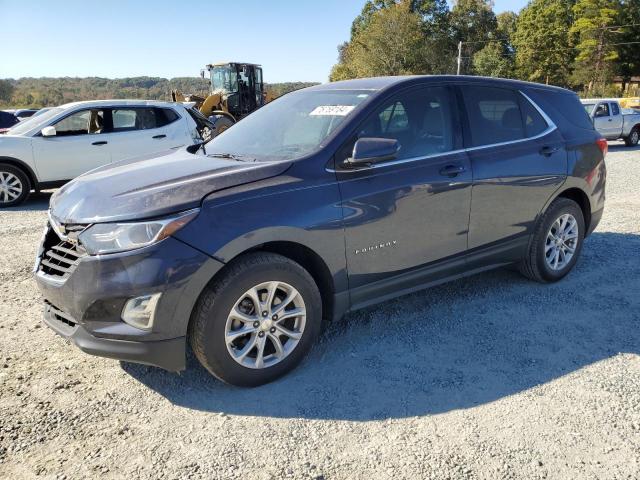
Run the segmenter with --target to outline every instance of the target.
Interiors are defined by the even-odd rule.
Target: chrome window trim
[[[528,96],[520,90],[517,90],[536,110],[543,118],[547,124],[547,129],[537,135],[516,140],[454,150],[424,156],[414,157],[398,160],[383,162],[366,167],[349,169],[345,168],[335,169],[327,168],[327,172],[353,172],[365,170],[369,170],[418,161],[421,160],[427,160],[447,155],[453,155],[461,153],[502,146],[534,140],[541,138],[557,130],[557,126],[549,116]]]

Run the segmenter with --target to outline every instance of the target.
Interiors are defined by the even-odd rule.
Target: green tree
[[[618,53],[614,45],[616,33],[613,27],[619,17],[619,10],[620,4],[618,0],[578,0],[573,9],[575,20],[569,32],[575,35],[577,40],[574,77],[575,81],[585,85],[587,92],[599,93],[605,90],[607,82],[613,74],[614,61],[618,59]]]
[[[463,57],[472,61],[463,62],[464,67],[461,73],[473,73],[473,55],[485,47],[488,41],[496,39],[498,26],[496,16],[492,9],[492,2],[489,0],[457,0],[454,4],[449,17],[450,26],[455,44],[459,42],[463,42]]]
[[[425,50],[425,45],[420,15],[411,11],[409,2],[401,2],[379,10],[372,14],[365,25],[347,45],[342,47],[340,52],[341,62],[332,69],[331,77],[332,81],[348,78],[423,73]]]
[[[513,63],[509,55],[505,53],[505,49],[504,44],[500,41],[496,41],[487,44],[473,56],[473,67],[474,71],[477,75],[507,78],[512,76],[513,70]]]
[[[517,16],[514,12],[507,11],[496,15],[497,25],[496,33],[497,39],[493,42],[486,43],[484,47],[475,54],[473,58],[473,70],[478,75],[507,78],[512,77],[514,73],[514,54],[515,50],[512,43],[512,38],[516,30]]]
[[[13,85],[8,81],[6,80],[0,80],[0,101],[6,102],[10,102],[14,89]]]
[[[618,45],[615,46],[618,56],[616,68],[616,73],[622,76],[625,81],[629,80],[631,76],[640,75],[640,44],[632,43],[640,40],[640,0],[622,0],[620,5],[619,14],[617,22],[621,27],[614,30],[617,34],[616,37]]]
[[[356,69],[356,65],[361,65],[362,50],[367,41],[372,40],[373,33],[379,26],[371,28],[374,20],[381,16],[389,21],[390,17],[389,10],[400,8],[408,15],[405,24],[411,24],[411,35],[418,33],[414,26],[419,24],[422,35],[422,43],[416,42],[413,36],[410,41],[415,43],[416,54],[410,56],[415,59],[419,58],[419,62],[413,65],[414,73],[451,73],[455,60],[455,47],[452,42],[448,20],[449,12],[446,0],[369,0],[365,4],[360,14],[354,21],[352,25],[350,41],[338,46],[339,59],[337,64],[332,69],[329,80],[337,80],[357,77],[362,75],[362,68]],[[400,26],[394,26],[396,32]],[[406,60],[406,64],[412,63]]]
[[[516,51],[515,61],[516,75],[525,80],[565,86],[569,84],[573,54],[569,40],[568,31],[572,22],[571,0],[533,0],[519,13],[516,30],[513,36],[513,45]]]

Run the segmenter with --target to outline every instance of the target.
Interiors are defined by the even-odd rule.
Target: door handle
[[[95,141],[97,142],[93,142],[92,145],[104,145],[108,143],[107,141]]]
[[[166,138],[166,135],[164,134],[159,134],[161,135],[156,135],[151,138],[155,139],[159,139]]]
[[[613,122],[612,121],[611,117],[610,119],[608,119],[609,122]]]
[[[541,148],[539,153],[544,156],[551,156],[551,155],[559,150],[559,147],[555,146],[545,146]]]
[[[439,173],[444,176],[450,177],[454,177],[462,173],[466,170],[463,166],[459,165],[448,165],[440,169]]]

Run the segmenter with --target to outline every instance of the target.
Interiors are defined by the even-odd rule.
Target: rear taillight
[[[601,138],[597,140],[596,139],[596,143],[599,148],[602,152],[603,153],[603,157],[607,155],[608,149],[608,143],[606,139],[605,138]]]

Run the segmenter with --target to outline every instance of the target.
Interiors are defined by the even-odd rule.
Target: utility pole
[[[462,41],[459,41],[458,46],[457,68],[457,75],[460,75],[461,68],[462,54]]]

